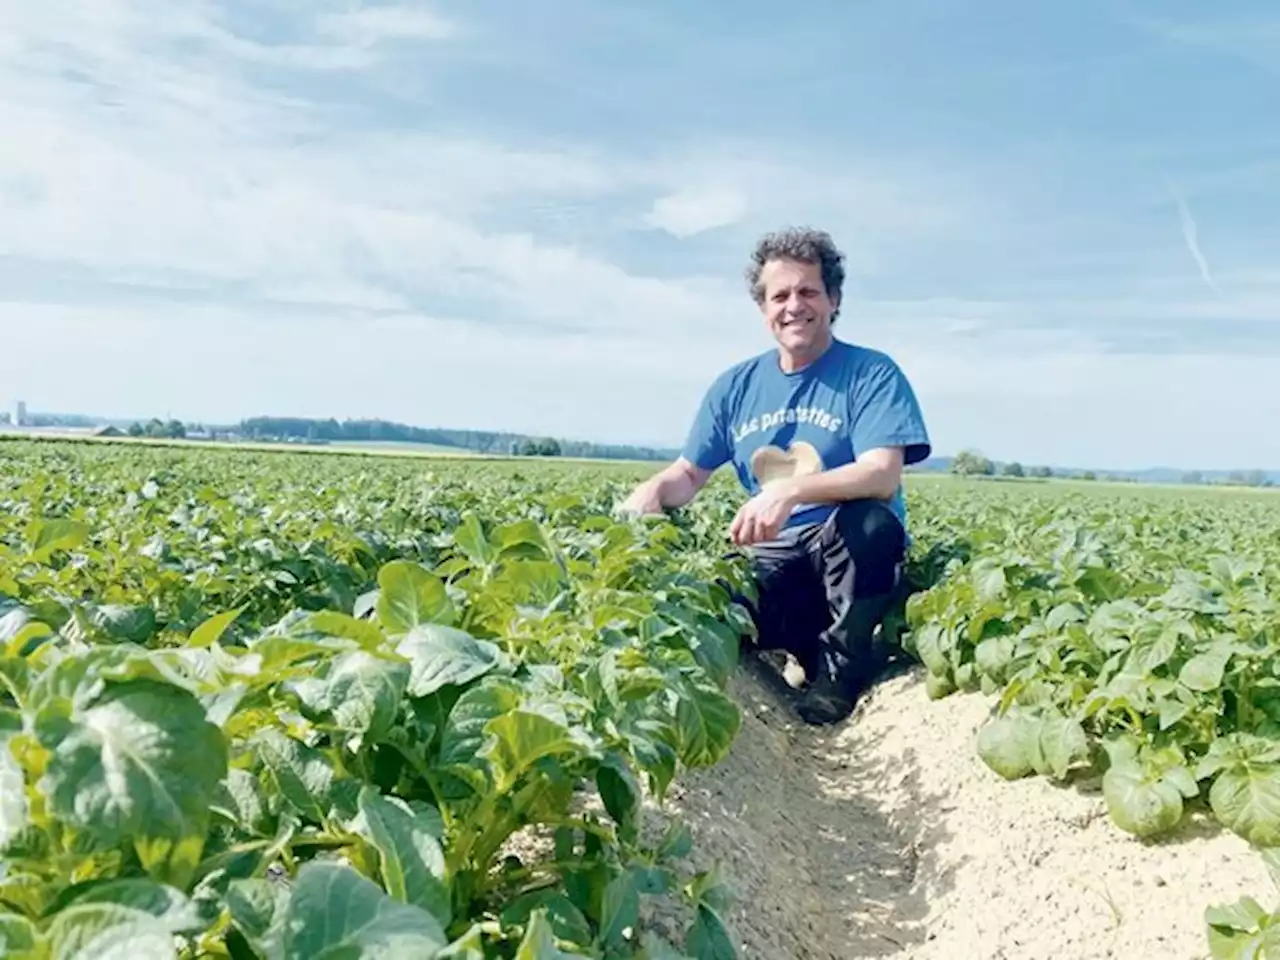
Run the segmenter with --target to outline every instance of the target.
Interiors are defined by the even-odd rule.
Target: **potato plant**
[[[5,444],[0,496],[0,954],[10,958],[376,958],[733,957],[723,918],[728,892],[715,873],[688,869],[689,832],[677,821],[656,836],[642,828],[642,804],[661,800],[681,770],[715,763],[729,750],[741,718],[724,690],[749,622],[724,588],[745,586],[740,565],[713,540],[725,507],[714,502],[673,520],[621,522],[610,514],[619,484],[606,474],[398,460],[76,445]],[[645,900],[660,896],[685,904],[685,925],[674,943],[646,922]]]

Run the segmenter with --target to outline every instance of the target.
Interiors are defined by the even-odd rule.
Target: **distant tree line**
[[[960,451],[951,461],[950,472],[963,476],[990,476],[1050,478],[1056,475],[1085,481],[1102,480],[1119,483],[1138,483],[1140,478],[1131,475],[1121,474],[1099,474],[1092,470],[1077,471],[1061,470],[1055,472],[1052,468],[1045,466],[1026,468],[1018,462],[997,463],[979,452],[969,449]],[[1182,483],[1191,485],[1214,484],[1233,486],[1268,487],[1274,485],[1265,470],[1234,470],[1227,474],[1208,478],[1202,471],[1190,471],[1180,477]]]
[[[187,429],[185,424],[178,420],[174,419],[163,421],[157,418],[153,418],[145,424],[138,422],[131,423],[126,432],[130,437],[169,438],[178,439],[187,437]]]
[[[1273,485],[1271,480],[1265,471],[1259,470],[1235,470],[1230,472],[1224,477],[1217,481],[1228,485],[1237,486],[1268,487]],[[1202,484],[1216,482],[1206,478],[1201,471],[1191,471],[1183,475],[1182,482],[1189,484]]]
[[[998,464],[980,453],[970,450],[963,450],[955,456],[951,464],[951,472],[967,476],[993,476],[997,474],[1017,478],[1027,477],[1038,478],[1049,478],[1054,476],[1053,468],[1046,466],[1035,466],[1027,468],[1017,461]]]
[[[675,456],[675,451],[640,446],[605,444],[531,436],[508,432],[418,427],[377,419],[348,420],[277,417],[260,416],[240,421],[239,432],[246,437],[259,440],[291,439],[318,442],[386,442],[417,443],[456,447],[484,454],[647,460],[666,460]]]

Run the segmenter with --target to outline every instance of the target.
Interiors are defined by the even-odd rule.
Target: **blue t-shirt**
[[[890,357],[879,351],[836,340],[820,358],[802,370],[786,373],[780,368],[776,349],[749,359],[720,374],[708,390],[684,446],[683,457],[703,469],[713,470],[731,461],[743,488],[753,497],[762,487],[758,474],[771,470],[810,472],[828,470],[854,461],[860,452],[884,446],[904,446],[904,464],[914,464],[929,456],[931,445],[917,398],[905,375]],[[823,521],[835,508],[835,504],[801,504],[784,526]],[[906,527],[905,500],[900,486],[889,505]]]

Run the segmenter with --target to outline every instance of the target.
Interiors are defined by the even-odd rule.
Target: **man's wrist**
[[[781,485],[779,492],[781,498],[787,506],[789,512],[804,501],[804,478],[792,478]]]

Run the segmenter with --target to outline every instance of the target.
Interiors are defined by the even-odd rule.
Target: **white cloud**
[[[1220,296],[1225,296],[1214,279],[1206,258],[1200,246],[1198,238],[1198,226],[1183,195],[1170,185],[1171,190],[1178,208],[1181,231],[1189,252],[1196,263],[1202,278],[1209,287]]]
[[[458,24],[430,10],[411,6],[366,6],[361,8],[323,15],[318,22],[316,32],[343,40],[352,45],[366,47],[383,40],[412,40],[416,39],[439,40],[456,38],[460,32]]]
[[[262,413],[322,416],[388,416],[419,424],[552,433],[602,441],[671,442],[678,437],[705,385],[706,372],[736,358],[744,348],[706,337],[684,337],[677,350],[648,338],[605,331],[546,338],[521,328],[407,314],[351,318],[331,310],[289,315],[209,306],[187,307],[182,325],[175,326],[169,304],[89,307],[0,302],[0,385],[43,410],[49,374],[29,359],[57,343],[60,408],[123,416],[171,415],[192,420],[223,422]],[[563,384],[572,384],[572,402],[567,402]]]
[[[1060,354],[1024,355],[987,346],[969,351],[958,345],[945,355],[927,346],[899,351],[902,361],[920,385],[921,400],[937,446],[944,453],[972,445],[999,459],[1018,459],[1025,463],[1067,464],[1117,469],[1164,465],[1187,469],[1207,466],[1280,468],[1280,442],[1274,436],[1241,426],[1274,422],[1280,415],[1280,396],[1269,386],[1275,359],[1261,356],[1212,354],[1153,355],[1100,353],[1082,349]]]
[[[1280,21],[1270,9],[1264,14],[1260,6],[1258,13],[1227,15],[1211,19],[1177,22],[1155,17],[1133,16],[1127,18],[1136,25],[1180,44],[1244,61],[1268,73],[1280,73]]]
[[[747,200],[739,191],[730,188],[712,186],[686,189],[663,197],[656,201],[645,219],[646,224],[667,231],[679,239],[738,222],[746,215],[748,208]]]
[[[743,325],[729,338],[694,330],[665,341],[635,333],[601,330],[549,338],[515,326],[398,313],[369,319],[323,309],[303,315],[204,306],[187,307],[176,327],[169,304],[77,307],[0,303],[0,384],[42,408],[48,373],[28,359],[57,343],[61,408],[131,416],[167,415],[220,422],[265,412],[314,416],[396,416],[418,424],[515,430],[605,440],[678,445],[703,392],[716,370],[768,345],[762,329]],[[922,337],[874,335],[874,342],[889,349],[915,383],[938,453],[973,445],[1000,459],[1120,468],[1161,464],[1189,468],[1211,464],[1280,466],[1280,442],[1267,435],[1222,426],[1280,419],[1280,396],[1270,387],[1273,359],[1246,355],[1108,355],[1082,336],[1058,333],[978,340],[935,333]],[[852,328],[844,335],[862,341],[868,332]]]
[[[588,249],[553,243],[527,227],[480,225],[531,203],[581,203],[650,190],[665,191],[692,176],[704,183],[711,168],[764,198],[762,209],[781,208],[770,185],[796,179],[781,162],[760,158],[733,164],[720,155],[616,158],[593,149],[508,146],[475,139],[333,127],[321,104],[286,100],[270,88],[251,85],[233,64],[261,45],[232,33],[206,4],[149,19],[139,1],[105,0],[93,36],[58,49],[52,45],[56,16],[11,16],[10,27],[44,52],[0,68],[0,81],[33,94],[0,101],[0,122],[18,148],[0,154],[0,255],[76,265],[110,278],[203,288],[216,297],[218,284],[233,283],[262,299],[329,301],[333,307],[394,307],[414,302],[427,309],[440,296],[474,300],[478,309],[568,329],[616,328],[653,333],[655,323],[716,328],[740,324],[744,306],[735,277],[659,279],[632,274]],[[748,211],[745,190],[729,187],[671,192],[655,206],[656,221],[681,236],[740,220]],[[321,18],[322,32],[351,41],[355,27],[404,36],[431,32],[404,8],[363,8]],[[176,40],[197,42],[196,54],[180,57],[163,53]],[[804,183],[813,200],[824,194],[822,178]],[[96,101],[103,89],[115,100],[109,112]],[[93,82],[68,80],[73,64]]]
[[[394,88],[396,53],[467,42],[475,31],[417,6],[277,6],[288,18],[256,34],[211,1],[159,8],[136,0],[100,0],[85,7],[52,1],[0,6],[0,262],[10,275],[36,264],[53,281],[24,302],[0,302],[0,385],[23,393],[35,407],[222,420],[264,412],[364,416],[649,443],[678,443],[707,382],[723,367],[770,344],[736,272],[723,273],[721,254],[744,258],[753,232],[799,221],[831,227],[858,274],[918,261],[920,248],[999,242],[1002,212],[962,176],[852,156],[788,155],[783,148],[720,140],[690,148],[660,143],[646,156],[585,144],[388,126],[345,85]],[[940,451],[979,442],[991,453],[1057,461],[1075,451],[1105,451],[1111,463],[1184,448],[1195,465],[1254,443],[1215,424],[1231,403],[1260,423],[1276,406],[1261,387],[1263,357],[1116,357],[1091,329],[1250,319],[1260,328],[1280,318],[1280,282],[1238,263],[1218,274],[1233,296],[1210,299],[1194,276],[1135,294],[1136,283],[1106,297],[1087,287],[1069,297],[1003,296],[864,300],[851,289],[839,332],[893,352],[918,384]],[[629,269],[615,252],[642,244],[661,277]],[[303,92],[337,79],[351,97],[340,106]],[[55,385],[28,358],[57,349],[60,375]],[[67,303],[76,283],[107,295],[92,307]],[[1241,462],[1280,462],[1280,450],[1260,448]],[[694,248],[714,252],[688,269],[675,258]],[[646,224],[673,237],[707,242],[679,244],[637,228]],[[1229,400],[1215,400],[1214,384],[1231,384]]]

